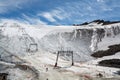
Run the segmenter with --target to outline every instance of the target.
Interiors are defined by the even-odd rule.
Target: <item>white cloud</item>
[[[11,19],[5,18],[0,19],[0,24],[3,23],[14,24],[15,23],[20,24],[33,25],[48,25],[44,22],[43,22],[40,20],[36,18],[31,18],[25,15],[24,14],[24,19],[19,18],[15,19]],[[26,16],[26,17],[25,18],[25,16]]]
[[[112,7],[106,4],[107,0],[97,0],[98,3],[97,3],[101,10],[104,11],[112,11]]]
[[[101,17],[104,13],[106,11],[112,11],[112,7],[110,7],[107,3],[106,5],[107,0],[97,0],[93,2],[94,1],[90,2],[92,1],[88,1],[84,0],[86,1],[78,1],[72,2],[68,2],[61,6],[59,6],[55,8],[50,11],[47,11],[42,13],[38,13],[39,15],[40,16],[41,16],[47,19],[51,22],[57,22],[57,20],[61,20],[62,21],[66,20],[67,21],[65,22],[70,21],[74,23],[75,19],[76,20],[80,21],[82,18],[88,19],[92,18],[90,19],[95,19]]]
[[[55,8],[57,9],[54,9],[49,12],[38,13],[38,16],[41,16],[45,18],[51,22],[56,22],[57,24],[57,20],[56,19],[62,20],[70,16],[71,15],[65,12],[67,11],[63,11],[65,10],[59,7]]]
[[[37,17],[33,16],[29,16],[25,14],[22,14],[22,17],[14,18],[1,18],[0,20],[0,24],[1,22],[8,23],[18,23],[32,25],[48,25],[46,24],[48,23],[44,22]]]
[[[32,16],[28,16],[24,14],[23,13],[23,18],[24,22],[31,24],[39,24],[46,25],[47,23],[42,21],[37,17]]]
[[[22,8],[22,6],[20,6],[21,4],[26,3],[30,0],[1,0],[3,1],[0,0],[0,13],[5,13],[9,11]]]
[[[59,7],[57,8],[56,9],[51,11],[51,14],[55,17],[60,20],[62,20],[70,16],[67,12],[66,14],[66,11],[62,8]]]
[[[3,18],[5,19],[0,19],[0,23],[5,23],[12,24],[16,23],[21,24],[29,24],[24,21],[19,19],[9,19]]]
[[[49,14],[51,13],[45,12],[41,14],[37,14],[40,15],[41,15],[47,19],[51,22],[55,22],[56,21],[53,16],[54,15]]]
[[[93,9],[91,8],[93,7],[89,6],[86,8],[91,11]]]
[[[38,16],[41,16],[45,18],[51,22],[56,22],[56,19],[62,20],[70,16],[67,12],[66,14],[66,11],[63,11],[65,10],[59,7],[57,7],[57,8],[52,10],[49,12],[38,13]]]
[[[104,2],[104,0],[97,0],[97,2]]]
[[[27,20],[21,19],[20,18],[16,19],[12,19],[2,18],[4,19],[0,19],[0,24],[3,23],[14,24],[14,23],[27,25],[42,25],[46,25],[46,24],[42,22],[42,24],[41,23],[38,19],[37,23],[35,22],[34,24]],[[37,20],[35,19],[34,19],[32,20]]]

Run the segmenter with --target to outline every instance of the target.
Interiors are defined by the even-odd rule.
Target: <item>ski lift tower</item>
[[[57,56],[56,61],[54,67],[57,67],[58,63],[58,59],[61,53],[62,54],[66,54],[64,53],[69,54],[71,54],[72,63],[71,66],[75,65],[74,64],[73,55],[73,51],[71,49],[67,48],[67,50],[63,50],[63,49],[57,51]]]
[[[22,32],[22,36],[23,35],[26,42],[24,43],[26,44],[28,40],[30,42],[28,46],[26,45],[27,46],[27,50],[25,51],[32,52],[37,52],[38,50],[38,45],[32,37],[28,34],[27,33],[24,28],[20,28]]]

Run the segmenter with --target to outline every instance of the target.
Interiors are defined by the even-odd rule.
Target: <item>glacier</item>
[[[57,52],[59,50],[63,49],[65,50],[70,49],[74,51],[74,56],[76,61],[87,61],[93,59],[90,55],[94,52],[102,49],[103,50],[102,48],[107,49],[108,46],[114,44],[120,43],[119,41],[120,33],[120,28],[119,24],[108,25],[102,26],[103,25],[95,26],[97,25],[89,26],[47,26],[47,25],[43,27],[40,26],[36,27],[28,25],[22,25],[14,23],[12,24],[2,23],[0,26],[0,45],[5,49],[13,53],[21,56],[24,55],[29,54],[28,50],[31,49],[35,50],[40,50],[40,49],[53,53]]]
[[[17,22],[0,22],[0,59],[1,59],[0,63],[4,64],[1,62],[3,61],[8,65],[13,68],[13,66],[20,64],[26,64],[30,66],[30,72],[32,71],[35,74],[33,70],[38,70],[38,74],[40,71],[40,79],[43,80],[47,80],[43,78],[47,76],[47,74],[48,74],[50,79],[52,80],[56,80],[57,76],[60,77],[59,71],[53,70],[52,69],[53,66],[55,62],[57,51],[62,50],[72,50],[74,53],[74,62],[75,60],[77,66],[81,67],[83,66],[88,68],[83,69],[75,67],[74,66],[70,68],[64,69],[61,71],[65,70],[77,73],[81,73],[78,71],[84,72],[84,70],[89,70],[88,73],[95,72],[95,73],[90,75],[96,75],[96,71],[92,69],[95,68],[96,70],[96,65],[92,63],[98,63],[95,61],[99,61],[99,58],[98,60],[90,55],[97,51],[102,50],[107,50],[110,45],[120,44],[120,23],[117,23],[108,25],[104,25],[95,23],[95,22],[88,25],[74,26],[65,26],[39,25],[33,25],[25,24]],[[13,74],[20,77],[21,76],[25,76],[20,79],[24,80],[23,78],[26,78],[25,80],[29,80],[26,77],[24,74],[30,75],[33,75],[31,73],[23,71],[19,69],[10,70],[11,73],[10,78],[14,77],[16,80],[20,80],[18,78],[13,76]],[[63,67],[70,65],[71,56],[67,55],[63,55],[65,56],[60,56],[60,61],[59,65]],[[68,75],[64,76],[64,74],[60,75],[64,77],[67,79],[72,80],[74,79],[77,80],[80,78],[77,75],[76,79],[75,77],[68,77]],[[45,73],[44,68],[45,65],[49,66],[51,71],[48,73]],[[15,74],[18,72],[23,73],[23,74],[24,75],[17,74],[19,75]],[[110,69],[105,72],[110,75],[108,71],[113,69],[109,68]],[[67,73],[72,76],[73,76],[73,74],[69,72]],[[104,71],[104,69],[100,67],[97,68],[100,69]],[[87,63],[83,64],[81,63],[88,61]],[[54,77],[50,74],[56,75],[56,77]],[[119,69],[114,69],[115,72]],[[60,80],[65,80],[62,78],[60,78]],[[95,65],[93,66],[89,65],[91,64]],[[28,77],[32,79],[32,76]],[[80,62],[80,64],[78,63],[76,62]],[[33,80],[35,80],[34,77],[33,78]],[[113,73],[110,74],[113,75]],[[53,73],[55,72],[56,74]]]

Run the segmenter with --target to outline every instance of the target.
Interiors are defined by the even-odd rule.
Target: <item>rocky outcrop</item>
[[[107,60],[103,60],[99,62],[99,65],[102,66],[111,67],[120,68],[120,59],[109,59]]]
[[[104,50],[98,51],[92,54],[91,56],[98,58],[102,57],[116,54],[118,52],[120,52],[120,44],[115,44],[117,45],[113,45],[109,46],[109,49],[108,50]]]

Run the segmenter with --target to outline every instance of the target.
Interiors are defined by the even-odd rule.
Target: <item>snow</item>
[[[42,80],[46,80],[47,78],[50,80],[76,80],[85,79],[84,75],[87,75],[91,77],[91,78],[98,77],[96,76],[99,72],[103,74],[105,78],[110,78],[116,76],[114,73],[120,69],[116,68],[111,68],[107,67],[97,66],[98,62],[105,59],[111,59],[113,58],[120,59],[120,53],[118,53],[114,55],[96,59],[90,56],[94,51],[103,50],[109,49],[108,48],[108,46],[116,44],[120,44],[120,32],[116,30],[113,30],[113,26],[115,28],[120,28],[120,24],[115,24],[103,26],[101,24],[97,25],[96,23],[91,23],[90,25],[84,26],[66,26],[60,25],[62,26],[38,25],[34,25],[20,24],[17,22],[11,22],[5,23],[7,22],[3,22],[1,23],[0,24],[0,46],[4,47],[0,49],[0,54],[5,54],[2,56],[6,56],[7,53],[10,52],[14,54],[17,54],[21,59],[26,61],[25,65],[26,64],[35,68],[39,74],[39,79]],[[15,68],[11,69],[8,69],[8,71],[11,75],[9,77],[10,79],[21,80],[28,80],[33,79],[32,72],[20,70],[19,68]],[[75,65],[71,67],[71,56],[61,56],[58,61],[58,66],[61,68],[54,69],[54,67],[56,59],[56,54],[52,54],[62,49],[63,50],[72,50],[74,53],[74,57]],[[38,46],[38,51],[34,52],[26,52],[29,48],[30,44],[37,44]],[[105,32],[103,37],[101,38],[97,32],[98,29],[103,29]],[[10,63],[0,62],[0,64],[9,65],[15,66],[14,65]],[[118,32],[115,36],[114,32]],[[110,36],[106,35],[110,32]],[[32,45],[32,49],[35,48]],[[6,59],[8,59],[9,56],[8,55]],[[46,68],[48,68],[48,71],[46,71]],[[7,51],[3,50],[6,49]],[[101,41],[98,40],[101,39]],[[89,62],[84,62],[87,61]]]
[[[119,29],[119,24],[115,24],[103,26],[101,24],[97,25],[96,23],[92,23],[90,24],[94,26],[89,26],[91,25],[83,26],[57,26],[43,25],[45,26],[39,25],[30,25],[20,24],[17,22],[12,22],[14,21],[10,22],[4,22],[0,23],[1,27],[0,28],[2,37],[3,36],[5,36],[5,38],[2,38],[0,44],[8,46],[10,49],[11,51],[11,46],[12,47],[16,48],[16,45],[14,44],[18,43],[19,48],[15,50],[19,51],[15,53],[21,52],[22,54],[25,52],[25,48],[28,49],[30,44],[38,44],[39,49],[41,49],[41,48],[47,51],[53,52],[57,52],[55,51],[59,49],[57,48],[63,47],[61,48],[69,47],[75,51],[76,55],[78,55],[87,56],[83,58],[87,60],[88,57],[91,57],[87,55],[90,54],[95,51],[108,49],[108,46],[111,45],[120,43],[119,36],[120,38],[120,34],[115,35],[114,32],[115,30],[112,29],[113,27],[116,28],[118,27]],[[99,29],[104,29],[105,31],[105,35],[102,39],[98,36],[101,35],[97,33],[98,28]],[[107,35],[110,31],[111,35],[112,36],[107,36]],[[11,45],[6,45],[6,42],[10,44]],[[100,38],[102,41],[97,40]],[[15,51],[12,49],[12,50],[14,53]],[[77,59],[80,58],[79,56]],[[96,31],[96,32],[94,31],[95,29]],[[90,29],[90,34],[89,32]],[[119,33],[118,30],[117,32]],[[24,43],[24,47],[23,45]]]
[[[100,58],[93,60],[87,62],[90,64],[95,64],[93,65],[99,64],[97,63],[103,60],[114,59],[120,59],[120,52],[119,52],[114,55],[109,56],[105,56],[101,58]]]
[[[100,41],[98,44],[98,50],[105,50],[109,49],[108,46],[118,44],[120,44],[120,34],[116,35],[115,37],[111,37],[103,38],[101,43]]]
[[[103,74],[105,78],[112,78],[114,76],[114,72],[118,71],[120,69],[114,68],[104,67],[98,66],[94,64],[95,65],[88,63],[83,63],[75,62],[75,65],[74,66],[70,66],[71,62],[69,61],[61,60],[63,59],[59,58],[58,65],[59,66],[62,68],[54,69],[54,67],[56,56],[56,55],[49,53],[43,53],[45,54],[39,53],[39,54],[33,55],[31,55],[23,58],[26,60],[31,64],[29,65],[33,65],[36,69],[40,71],[40,73],[43,73],[42,75],[44,76],[44,78],[47,78],[55,80],[55,79],[57,80],[57,76],[60,80],[65,80],[60,78],[64,77],[62,76],[68,72],[70,74],[65,75],[68,77],[66,78],[72,77],[69,75],[73,74],[72,75],[76,76],[76,79],[76,80],[78,80],[80,79],[77,79],[79,77],[75,75],[88,75],[92,77],[96,77],[96,74],[101,73]],[[48,72],[46,72],[46,68],[48,68]],[[75,78],[75,76],[74,79],[72,78],[69,79],[72,80],[72,79],[74,80]],[[44,74],[45,74],[47,75],[43,75]]]
[[[77,61],[87,61],[93,59],[90,55],[95,51],[108,49],[109,44],[110,45],[118,44],[120,43],[119,36],[120,38],[120,34],[114,35],[114,30],[111,29],[114,27],[116,28],[119,27],[119,24],[110,25],[104,26],[100,25],[96,25],[96,23],[92,23],[93,26],[88,25],[86,26],[66,26],[60,25],[62,26],[41,25],[32,25],[20,24],[17,22],[4,22],[0,24],[1,25],[0,29],[1,31],[1,35],[6,37],[1,38],[0,41],[1,41],[0,44],[6,48],[10,51],[14,53],[19,53],[20,55],[24,55],[28,49],[29,49],[31,44],[36,44],[38,45],[38,49],[42,49],[53,53],[57,51],[58,50],[63,49],[67,50],[68,47],[74,51],[75,59]],[[101,38],[97,32],[94,31],[99,29],[103,29],[107,32],[105,32],[105,36]],[[108,33],[111,32],[111,36],[107,36]],[[101,41],[97,40],[99,39],[103,40]],[[17,45],[15,44],[18,43]]]
[[[97,38],[97,34],[98,36],[97,31],[96,29],[93,29],[93,34],[91,42],[91,46],[90,47],[93,52],[95,52],[97,49],[97,41],[98,43]]]

